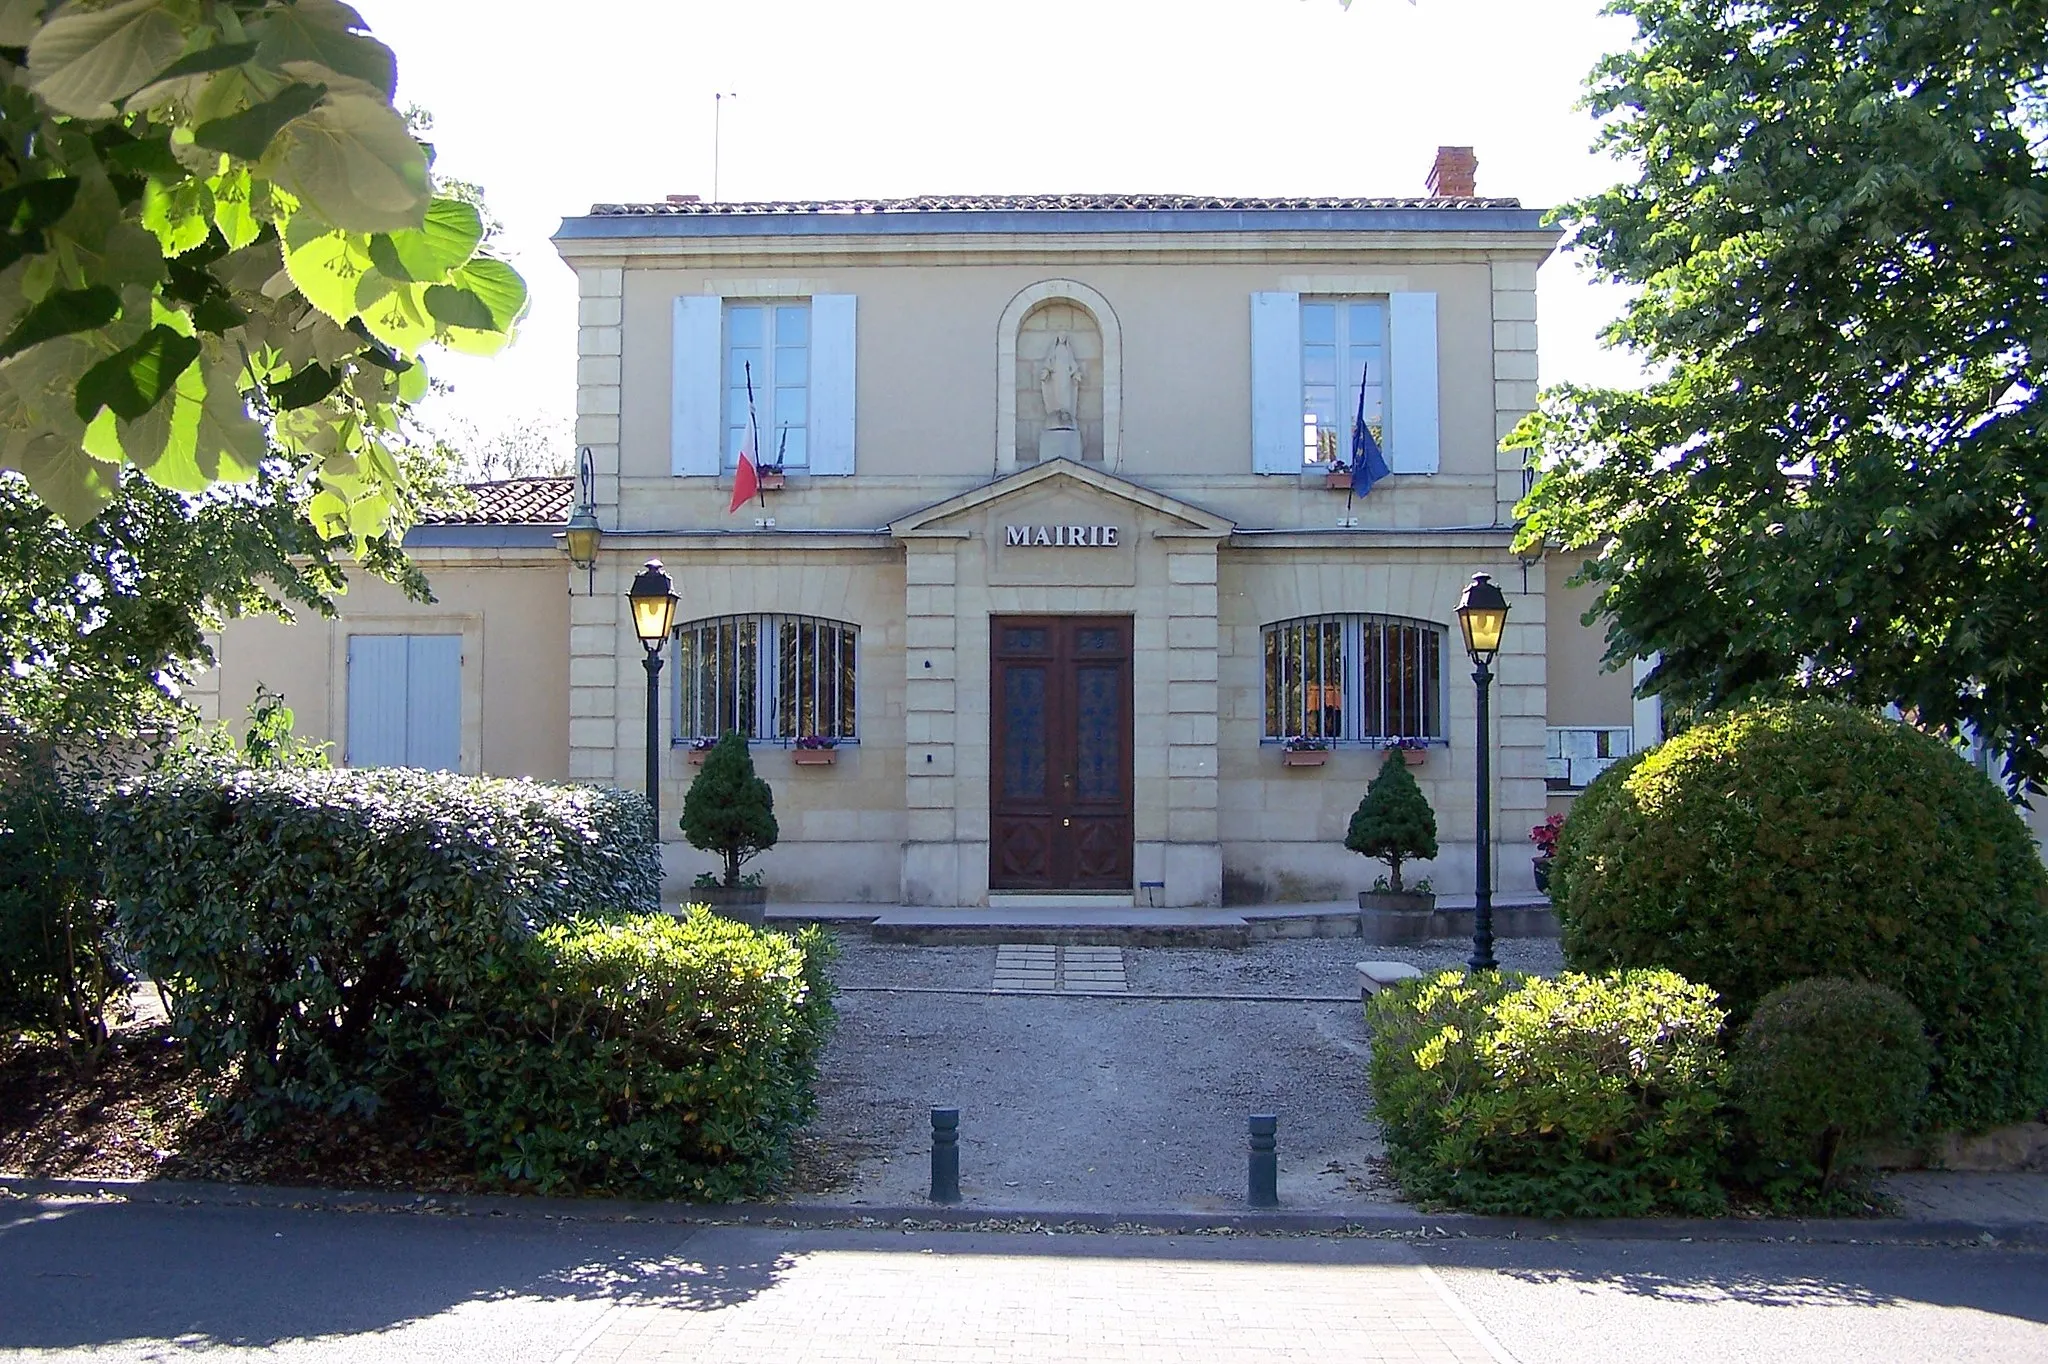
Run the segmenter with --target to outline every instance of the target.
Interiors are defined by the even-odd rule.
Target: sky
[[[670,193],[714,195],[714,107],[721,109],[716,195],[727,200],[870,197],[941,193],[1126,192],[1273,195],[1419,195],[1439,144],[1476,148],[1479,192],[1546,208],[1621,179],[1617,166],[1590,151],[1595,125],[1577,103],[1595,60],[1627,43],[1632,25],[1599,14],[1599,0],[1227,0],[1029,0],[1000,6],[968,0],[578,0],[573,5],[516,0],[354,0],[372,31],[398,54],[399,102],[431,111],[440,170],[480,184],[504,230],[498,245],[529,282],[533,306],[515,343],[492,360],[437,356],[429,369],[453,387],[422,414],[437,429],[485,438],[520,427],[557,430],[566,446],[574,407],[575,281],[548,241],[562,219],[602,202],[659,200]],[[1632,383],[1636,363],[1599,345],[1596,333],[1622,306],[1620,291],[1590,282],[1574,257],[1554,256],[1538,277],[1543,382]]]

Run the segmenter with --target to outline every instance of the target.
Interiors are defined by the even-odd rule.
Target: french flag
[[[745,503],[759,494],[758,460],[758,430],[751,379],[751,365],[745,367],[746,384],[748,397],[748,420],[746,432],[739,452],[732,498],[727,514],[736,513]]]

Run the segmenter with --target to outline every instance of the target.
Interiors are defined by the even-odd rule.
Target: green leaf
[[[42,24],[48,0],[0,0],[0,47],[28,48]]]
[[[187,54],[156,75],[156,82],[209,73],[246,63],[256,56],[259,44],[253,42],[217,43]]]
[[[71,4],[39,29],[28,48],[31,86],[54,110],[80,118],[112,117],[114,103],[141,88],[182,55],[186,37],[182,20],[159,0],[124,0],[104,8],[88,11]]]
[[[287,62],[312,62],[375,87],[388,102],[396,90],[396,60],[389,48],[367,34],[349,31],[365,27],[359,14],[348,6],[329,0],[300,0],[292,7],[268,12],[261,21],[260,57],[267,66],[282,68]]]
[[[37,496],[73,528],[86,525],[111,502],[118,485],[118,469],[89,455],[79,444],[46,433],[31,440],[7,456],[6,463],[22,472]]]
[[[423,228],[373,235],[369,251],[379,270],[391,279],[430,283],[445,281],[451,272],[471,259],[484,234],[480,215],[472,205],[450,198],[435,198],[429,206]]]
[[[198,330],[218,335],[247,323],[248,315],[225,294],[213,293],[202,299],[191,308],[191,321]]]
[[[416,403],[425,398],[430,391],[429,379],[424,365],[416,362],[397,374],[399,400],[406,403]]]
[[[511,328],[524,313],[528,300],[527,289],[520,275],[505,261],[487,257],[470,261],[454,273],[451,282],[475,295],[489,307],[496,327],[502,330]]]
[[[164,255],[175,257],[191,250],[207,240],[210,234],[211,194],[205,182],[187,178],[167,187],[153,178],[145,185],[141,217],[143,226],[155,233]]]
[[[484,331],[497,330],[490,307],[473,292],[448,285],[431,285],[425,289],[425,303],[432,316],[444,326]]]
[[[250,196],[251,183],[248,168],[238,166],[218,177],[213,183],[213,222],[231,250],[239,250],[255,240],[262,226],[251,211]]]
[[[287,125],[312,111],[328,93],[325,85],[293,82],[272,98],[232,115],[200,124],[193,132],[197,145],[253,162],[261,159],[278,133]]]
[[[168,181],[180,179],[189,174],[173,152],[169,137],[125,140],[113,143],[102,152],[103,159],[111,171],[135,175],[145,175]]]
[[[292,281],[311,304],[336,321],[345,323],[356,316],[357,291],[363,276],[373,268],[363,236],[337,230],[322,230],[323,225],[310,215],[295,215],[286,228],[284,265]]]
[[[22,234],[53,225],[69,210],[76,198],[81,183],[78,178],[67,176],[25,181],[0,192],[0,230],[13,234]]]
[[[54,291],[30,308],[0,344],[0,360],[4,360],[41,341],[103,326],[114,319],[120,308],[119,294],[102,284],[83,289]]]
[[[111,410],[118,416],[134,422],[163,399],[179,376],[198,357],[202,345],[196,338],[186,337],[167,325],[159,324],[150,328],[136,343],[88,369],[80,379],[76,391],[76,409],[81,419],[92,423],[102,406]]]
[[[433,337],[435,328],[420,297],[425,286],[406,284],[394,286],[374,275],[365,279],[365,293],[359,295],[360,317],[371,334],[400,355],[411,355]]]
[[[367,98],[340,93],[291,125],[283,139],[277,180],[330,223],[353,232],[381,232],[421,228],[431,198],[425,155],[399,115],[387,105]]]
[[[335,390],[342,378],[339,372],[316,363],[305,366],[286,379],[269,385],[267,395],[272,407],[278,411],[286,411],[317,404]]]

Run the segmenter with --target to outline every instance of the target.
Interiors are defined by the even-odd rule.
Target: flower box
[[[1324,473],[1324,489],[1335,491],[1348,491],[1353,487],[1352,474],[1348,471],[1332,471]]]
[[[691,748],[687,750],[687,763],[692,766],[702,766],[711,749]]]
[[[757,474],[757,485],[760,490],[782,490],[785,486],[785,475],[780,472],[768,472],[764,471]]]
[[[827,766],[836,764],[837,750],[830,748],[796,748],[791,750],[794,762],[798,765],[812,765]]]
[[[1327,749],[1290,749],[1282,751],[1283,765],[1289,767],[1319,767],[1325,764],[1331,752]]]
[[[1419,767],[1426,763],[1429,751],[1425,748],[1403,748],[1402,752],[1404,761],[1409,767]]]

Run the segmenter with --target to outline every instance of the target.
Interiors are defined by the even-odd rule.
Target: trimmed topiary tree
[[[1813,977],[1778,988],[1760,1002],[1739,1034],[1732,1054],[1731,1087],[1761,1156],[1800,1183],[1832,1188],[1840,1168],[1873,1142],[1909,1131],[1926,1094],[1931,1054],[1919,1012],[1895,991],[1880,985],[1837,977]]]
[[[724,860],[723,887],[738,888],[742,865],[776,844],[780,832],[773,811],[773,793],[767,782],[756,775],[746,739],[736,731],[728,731],[710,751],[686,794],[679,827],[694,847],[717,854]]]
[[[1551,881],[1569,963],[1581,970],[1663,966],[1713,986],[1739,1023],[1776,987],[1813,975],[1855,976],[1893,987],[1922,1013],[1936,1055],[1923,1124],[1971,1131],[2028,1117],[2048,1101],[2048,881],[2028,830],[2002,791],[1937,738],[1848,705],[1800,702],[1769,704],[1716,716],[1600,777],[1578,801],[1561,835]]]
[[[1388,864],[1390,891],[1403,893],[1401,866],[1405,859],[1433,859],[1438,853],[1435,815],[1399,749],[1388,749],[1379,773],[1369,786],[1351,820],[1345,840],[1345,847]]]

